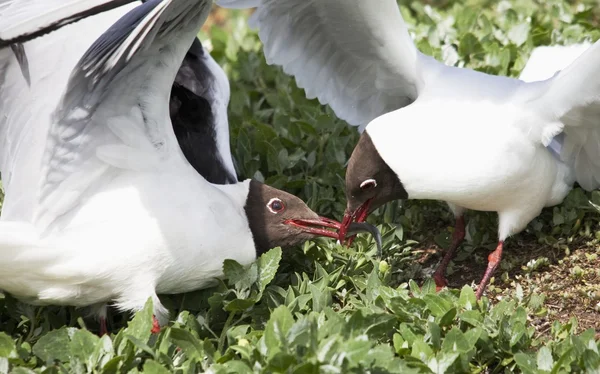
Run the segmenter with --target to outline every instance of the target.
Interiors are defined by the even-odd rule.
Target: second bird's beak
[[[357,208],[353,210],[347,208],[344,215],[339,232],[338,240],[343,244],[348,234],[348,229],[352,223],[360,223],[364,222],[368,215],[372,199],[369,199],[363,203]],[[352,236],[348,241],[347,245],[351,245],[353,239]]]
[[[363,222],[366,217],[368,209],[368,204],[367,207],[364,209],[365,213],[359,216],[360,221],[354,222],[350,221],[345,224],[325,217],[319,217],[315,219],[292,219],[285,221],[285,224],[297,227],[303,231],[318,236],[329,237],[338,239],[340,237],[345,238],[346,234],[355,235],[361,232],[367,232],[373,235],[377,245],[379,255],[381,255],[381,251],[382,243],[381,234],[377,228],[369,223]],[[343,237],[340,234],[343,229]]]

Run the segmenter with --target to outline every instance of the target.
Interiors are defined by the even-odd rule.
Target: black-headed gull
[[[587,190],[598,187],[600,177],[600,132],[595,126],[600,114],[600,106],[593,106],[598,98],[594,78],[597,53],[587,51],[574,67],[566,70],[550,81],[526,84],[521,80],[489,75],[470,70],[448,66],[418,51],[413,42],[395,0],[378,0],[374,3],[354,0],[215,0],[218,5],[235,8],[257,7],[248,24],[257,28],[268,63],[282,66],[285,72],[294,76],[309,98],[318,98],[322,104],[329,104],[338,116],[361,130],[367,127],[349,162],[346,179],[348,203],[343,225],[364,220],[369,212],[388,201],[404,198],[446,200],[455,215],[456,223],[452,243],[434,276],[438,288],[446,285],[445,270],[456,248],[464,238],[464,209],[499,212],[499,245],[489,258],[489,265],[477,293],[479,298],[500,260],[504,238],[520,231],[546,206],[560,203],[577,180]],[[559,70],[562,59],[551,64]],[[347,236],[342,226],[340,238]]]
[[[71,64],[67,85],[57,84],[53,69],[61,71],[60,53],[49,53],[55,60],[30,60],[31,88],[24,86],[18,96],[2,97],[0,138],[6,146],[0,154],[0,165],[6,188],[6,203],[0,224],[0,288],[34,304],[99,305],[111,300],[121,310],[139,310],[150,296],[154,301],[155,327],[166,322],[167,312],[157,297],[157,293],[179,293],[204,287],[221,274],[223,259],[232,258],[243,264],[251,262],[259,254],[275,246],[287,247],[317,236],[337,237],[338,222],[320,217],[296,197],[253,180],[227,185],[210,184],[189,164],[180,148],[171,123],[169,101],[171,88],[182,61],[210,10],[211,0],[152,0],[129,11],[95,41],[79,61]],[[35,39],[24,45],[41,56],[44,48],[69,48],[95,39],[100,30],[90,30],[90,34],[73,36],[71,42],[60,46]],[[57,98],[52,108],[46,103],[24,112],[22,102],[35,103],[37,98],[49,96]],[[17,66],[5,65],[10,69],[3,73],[21,76]],[[111,18],[111,11],[97,16]],[[97,20],[82,20],[92,26]],[[69,33],[69,27],[55,31]]]
[[[460,69],[436,63],[419,53],[412,44],[406,54],[417,57],[406,62],[416,67],[408,77],[418,83],[418,97],[412,104],[379,117],[368,124],[350,159],[346,175],[347,208],[343,224],[364,219],[369,212],[386,202],[395,199],[432,199],[446,201],[457,218],[451,245],[433,277],[439,287],[446,285],[445,270],[456,248],[464,237],[464,209],[497,212],[499,217],[498,246],[488,257],[488,267],[477,290],[477,297],[481,297],[490,278],[499,264],[505,239],[519,232],[546,207],[561,203],[576,181],[587,191],[600,187],[600,82],[598,71],[600,64],[600,43],[596,42],[571,64],[547,80],[529,83],[516,79],[496,77],[466,69]],[[557,146],[550,148],[551,140],[557,140]],[[339,233],[344,237],[343,227]]]

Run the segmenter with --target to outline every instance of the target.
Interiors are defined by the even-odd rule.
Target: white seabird
[[[299,87],[304,88],[308,97],[330,105],[337,116],[362,129],[366,128],[349,162],[346,177],[347,208],[343,224],[363,221],[368,213],[388,201],[401,198],[446,200],[457,219],[452,243],[434,276],[439,289],[446,285],[445,269],[465,234],[463,212],[467,209],[499,212],[499,245],[489,258],[489,266],[477,292],[479,298],[500,260],[503,243],[507,237],[521,231],[544,207],[559,204],[577,181],[587,191],[600,187],[600,94],[599,75],[600,45],[585,42],[577,46],[537,49],[521,80],[491,75],[446,65],[422,53],[415,47],[395,0],[368,2],[356,0],[215,0],[219,5],[235,8],[257,7],[249,21],[250,26],[257,28],[268,63],[282,66],[284,72],[294,76]],[[536,61],[552,57],[543,68]],[[346,237],[343,226],[339,238]]]
[[[0,166],[6,189],[6,209],[0,222],[0,288],[33,304],[58,304],[84,306],[112,301],[121,310],[139,310],[150,296],[154,302],[154,313],[161,325],[166,322],[167,314],[156,293],[178,293],[205,287],[213,277],[221,276],[223,259],[232,258],[243,264],[251,262],[259,254],[273,247],[294,245],[317,235],[338,237],[330,228],[339,228],[339,223],[316,215],[299,198],[252,180],[228,185],[210,184],[186,160],[175,136],[169,113],[170,91],[179,68],[212,4],[211,0],[151,0],[129,11],[95,41],[80,60],[72,63],[66,87],[54,75],[60,68],[60,53],[49,53],[55,60],[30,59],[31,89],[24,85],[19,96],[2,97],[0,139],[5,146],[0,154]],[[96,35],[77,35],[64,45],[45,44],[43,37],[24,44],[26,51],[47,48],[71,48],[73,43],[90,43],[101,31],[96,28]],[[17,66],[3,65],[3,76],[22,76]],[[51,108],[45,96],[57,98]],[[23,110],[23,101],[31,104],[30,110]],[[3,48],[1,58],[13,52]],[[113,17],[108,11],[98,17]],[[67,27],[55,32],[70,32]]]

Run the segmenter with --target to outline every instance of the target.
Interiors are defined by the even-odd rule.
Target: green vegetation
[[[246,269],[233,261],[224,262],[226,279],[211,289],[160,298],[171,311],[172,323],[157,335],[151,336],[151,304],[132,319],[114,312],[110,317],[111,336],[97,337],[97,324],[78,309],[54,307],[36,308],[19,303],[7,294],[0,302],[0,372],[27,373],[105,372],[188,373],[205,371],[214,373],[275,372],[298,373],[491,373],[510,372],[539,373],[600,372],[600,261],[599,192],[588,193],[576,188],[561,206],[548,209],[522,233],[509,240],[503,262],[486,297],[477,302],[470,284],[481,278],[488,254],[496,245],[496,215],[468,213],[467,239],[449,270],[450,289],[437,293],[429,277],[441,256],[437,250],[448,246],[454,220],[444,205],[436,202],[394,202],[368,218],[382,230],[384,259],[375,260],[375,244],[368,235],[361,235],[349,249],[330,241],[322,238],[291,251],[271,250]],[[214,57],[222,64],[231,80],[230,124],[232,148],[241,177],[254,177],[298,195],[320,214],[340,218],[344,208],[344,166],[359,135],[319,102],[306,99],[302,90],[278,68],[266,65],[256,33],[246,28],[246,12],[216,12],[201,34],[203,40],[210,38]],[[594,0],[585,3],[560,0],[536,1],[472,1],[402,2],[402,12],[421,51],[451,62],[495,74],[517,76],[536,45],[569,44],[600,38],[600,10]],[[424,145],[423,152],[436,152]]]

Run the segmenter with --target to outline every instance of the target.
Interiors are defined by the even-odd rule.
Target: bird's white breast
[[[483,101],[472,104],[467,101],[453,100],[419,100],[414,104],[376,119],[367,128],[380,155],[398,175],[410,198],[443,200],[470,209],[486,211],[499,211],[535,201],[534,205],[539,205],[541,200],[547,200],[557,175],[556,160],[542,144],[532,141],[536,137],[528,133],[526,122],[539,120],[522,108],[512,104],[504,105]]]
[[[21,249],[17,258],[7,261],[14,269],[27,268],[28,273],[16,272],[12,277],[4,276],[0,279],[0,287],[20,297],[41,298],[37,302],[85,305],[117,297],[125,298],[138,294],[137,288],[155,288],[157,293],[179,293],[204,287],[215,277],[222,275],[222,264],[225,259],[233,259],[245,265],[255,259],[254,242],[242,207],[233,203],[231,198],[196,175],[178,173],[142,173],[123,171],[72,212],[60,218],[49,232],[41,238],[38,245]],[[240,191],[248,187],[239,183]]]

